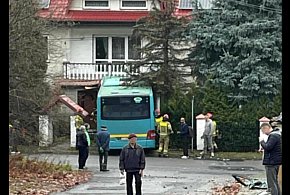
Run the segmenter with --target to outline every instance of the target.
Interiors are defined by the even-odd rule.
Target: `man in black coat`
[[[189,133],[189,128],[185,121],[185,118],[181,117],[183,118],[180,118],[180,130],[181,140],[183,144],[182,143],[183,151],[183,156],[180,158],[184,159],[188,159],[189,157],[188,151],[189,141],[190,136]]]
[[[79,151],[78,161],[79,167],[80,170],[84,169],[88,155],[88,143],[87,138],[85,132],[85,126],[82,125],[78,131],[77,130],[76,139],[76,149],[80,150]]]
[[[145,168],[145,155],[144,151],[142,147],[136,143],[137,137],[135,134],[130,134],[128,138],[129,140],[129,144],[123,147],[123,148],[120,155],[119,162],[119,168],[121,172],[123,175],[125,170],[126,172],[126,183],[127,195],[133,195],[133,190],[132,186],[133,176],[135,177],[136,195],[141,195],[141,187],[142,183],[141,178],[143,175],[143,171]]]
[[[281,133],[279,128],[276,128],[272,129],[271,125],[267,123],[262,123],[261,125],[261,129],[264,134],[268,135],[268,137],[267,141],[260,137],[259,141],[264,151],[263,164],[264,165],[265,165],[268,188],[271,192],[271,195],[280,195],[281,191],[278,184],[278,177],[279,167],[282,163],[282,154],[281,137]]]
[[[107,168],[108,154],[110,149],[109,148],[110,138],[110,134],[107,130],[107,127],[105,126],[101,126],[101,131],[98,131],[97,135],[96,133],[96,144],[98,148],[99,156],[100,171],[109,171]]]

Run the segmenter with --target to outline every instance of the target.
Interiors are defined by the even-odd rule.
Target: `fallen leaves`
[[[57,192],[66,190],[74,186],[87,181],[91,177],[91,173],[87,171],[72,170],[70,166],[66,165],[59,164],[55,165],[55,164],[43,161],[34,160],[30,160],[20,155],[9,156],[9,194],[13,195],[20,194],[27,194],[46,195],[52,192]]]

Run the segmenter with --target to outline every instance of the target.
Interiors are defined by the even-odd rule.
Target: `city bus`
[[[154,105],[154,99],[152,89],[151,87],[140,87],[124,85],[121,77],[111,77],[104,77],[97,95],[97,131],[101,130],[101,126],[106,126],[110,134],[110,149],[122,149],[124,145],[128,144],[128,135],[134,132],[137,136],[138,144],[147,149],[155,149],[155,128]]]

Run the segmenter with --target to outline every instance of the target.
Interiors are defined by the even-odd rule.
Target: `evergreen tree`
[[[203,106],[203,113],[212,112],[214,115],[216,121],[224,121],[222,122],[234,120],[233,119],[233,114],[236,109],[230,102],[229,104],[228,98],[225,92],[219,87],[214,85],[208,81],[207,81],[204,88],[199,89],[203,93],[203,97],[198,101],[201,101]]]
[[[153,5],[153,9],[148,16],[139,20],[134,28],[133,36],[135,40],[142,39],[142,47],[135,46],[141,55],[141,59],[132,62],[133,72],[137,70],[142,70],[136,74],[131,74],[132,80],[142,81],[149,85],[153,86],[154,91],[158,92],[164,96],[167,96],[173,93],[173,87],[178,83],[183,87],[186,82],[186,77],[191,75],[190,63],[185,52],[188,51],[189,47],[186,42],[183,33],[189,21],[184,17],[178,17],[174,15],[175,11],[175,5],[174,0],[162,0]]]
[[[201,75],[198,80],[203,85],[205,80],[210,76],[213,83],[223,87],[228,91],[231,98],[239,102],[260,96],[265,95],[272,97],[279,93],[281,85],[282,60],[281,56],[282,48],[282,19],[281,21],[282,4],[281,0],[221,0],[213,2],[215,9],[207,10],[194,10],[193,14],[193,18],[190,24],[190,40],[196,40],[196,47],[190,54],[198,68],[198,71]]]

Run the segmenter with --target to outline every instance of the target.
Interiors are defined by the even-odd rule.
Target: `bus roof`
[[[139,87],[135,86],[121,85],[123,84],[121,78],[119,77],[107,77],[105,78],[104,78],[103,82],[99,90],[98,95],[99,96],[124,96],[128,95],[132,96],[137,95],[152,95],[152,88],[147,86]]]

